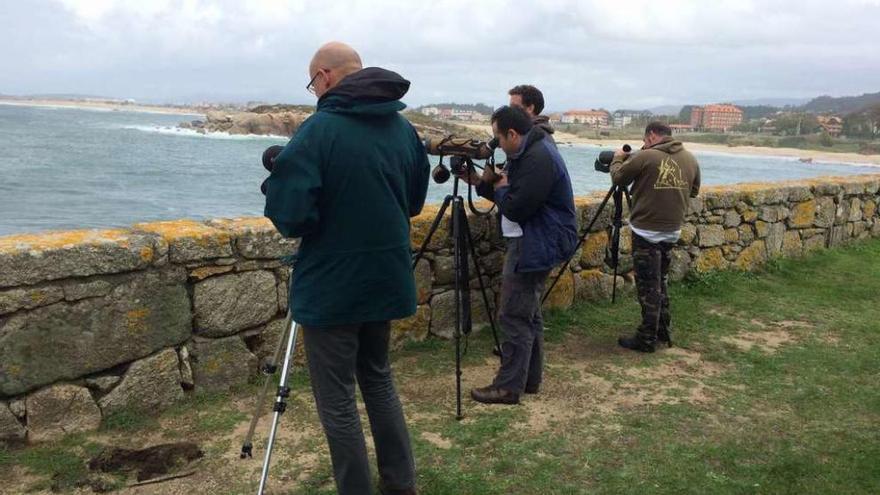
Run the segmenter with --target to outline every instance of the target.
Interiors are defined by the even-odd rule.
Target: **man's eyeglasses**
[[[306,85],[306,91],[313,94],[313,95],[318,96],[318,91],[315,87],[315,80],[318,79],[318,75],[323,71],[329,73],[331,69],[318,69],[311,81]]]
[[[316,73],[309,82],[306,86],[306,90],[310,93],[314,95],[316,95],[316,89],[314,85],[316,79],[320,73],[320,70],[316,72]]]

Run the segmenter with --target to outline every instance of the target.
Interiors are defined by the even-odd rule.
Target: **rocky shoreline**
[[[213,111],[207,113],[204,120],[195,120],[178,124],[181,129],[190,129],[203,134],[215,132],[219,132],[237,135],[254,135],[291,136],[302,123],[311,113],[295,110],[260,113],[254,111],[238,112]]]
[[[225,133],[233,135],[260,135],[290,137],[313,112],[313,107],[300,105],[264,105],[244,111],[210,111],[205,114],[205,119],[183,122],[177,126],[182,129],[190,129],[203,134],[212,133]],[[436,139],[451,134],[466,136],[474,133],[465,127],[438,121],[427,121],[420,114],[403,114],[411,123],[422,138]]]

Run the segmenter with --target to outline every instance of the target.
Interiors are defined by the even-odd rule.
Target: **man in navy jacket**
[[[502,231],[507,243],[503,272],[499,318],[505,337],[502,347],[502,363],[493,384],[472,390],[472,398],[478,402],[516,404],[522,393],[537,393],[542,379],[543,353],[543,322],[541,312],[541,300],[545,282],[551,270],[573,254],[577,241],[577,227],[571,182],[565,164],[554,143],[540,126],[533,125],[532,120],[520,107],[503,106],[492,115],[493,133],[507,156],[507,164],[503,174],[497,174],[488,166],[482,177],[472,174],[466,179],[477,188],[478,194],[496,203],[502,217]]]

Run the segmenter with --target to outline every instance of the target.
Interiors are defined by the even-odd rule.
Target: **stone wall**
[[[283,328],[289,272],[278,259],[294,250],[297,242],[281,239],[265,218],[200,221],[187,220],[139,224],[127,229],[78,231],[0,237],[0,440],[37,442],[99,427],[103,416],[131,408],[158,410],[196,390],[223,390],[244,382],[257,373],[260,361],[271,354]],[[674,250],[673,279],[680,279],[688,273],[727,269],[752,270],[774,256],[791,256],[880,234],[877,204],[880,175],[797,182],[708,188],[692,204],[679,246]],[[428,253],[416,268],[419,304],[416,316],[394,324],[394,345],[435,335],[448,338],[454,329],[453,270],[448,222],[443,222],[429,245]],[[550,299],[551,306],[566,307],[578,301],[609,297],[613,278],[603,265],[610,209],[606,209]],[[494,309],[503,259],[503,244],[492,218],[471,216],[471,226]],[[413,223],[413,248],[420,246],[438,209],[430,205]],[[618,283],[625,289],[632,285],[629,230],[624,228],[621,245],[623,273]],[[602,196],[577,199],[579,219],[583,226],[595,214]],[[476,325],[488,322],[479,291],[471,291]]]

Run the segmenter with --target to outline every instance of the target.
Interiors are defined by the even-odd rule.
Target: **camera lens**
[[[614,158],[614,151],[603,151],[599,153],[598,161],[602,164],[605,165],[610,165]]]
[[[272,172],[274,168],[274,163],[277,156],[283,151],[284,147],[279,145],[274,145],[269,147],[263,152],[262,159],[262,163],[264,168],[270,172]]]

